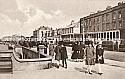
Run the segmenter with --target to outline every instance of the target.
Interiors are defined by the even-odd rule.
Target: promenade
[[[67,48],[68,54],[69,59],[68,59],[67,63],[68,61],[68,68],[66,69],[61,67],[58,69],[55,67],[49,68],[51,69],[39,70],[21,70],[23,71],[18,70],[14,70],[13,73],[13,74],[4,73],[3,75],[1,72],[0,77],[0,79],[124,79],[125,77],[124,72],[125,74],[125,62],[115,61],[116,60],[105,59],[105,64],[102,65],[102,71],[105,72],[101,75],[98,74],[98,68],[97,63],[93,68],[92,75],[91,75],[87,73],[85,73],[86,69],[86,66],[84,61],[82,62],[75,62],[71,61],[70,56],[71,58],[71,48]],[[104,52],[109,54],[109,51],[106,51]],[[55,59],[53,62],[57,63],[56,62]]]

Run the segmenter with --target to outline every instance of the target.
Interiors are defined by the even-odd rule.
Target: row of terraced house
[[[34,30],[33,32],[33,36],[35,41],[39,41],[42,42],[40,41],[44,42],[44,41],[56,43],[59,41],[74,41],[72,42],[77,41],[83,41],[83,31],[79,30],[81,29],[80,22],[76,22],[72,21],[71,24],[64,28],[61,28],[53,30],[53,29],[46,26],[40,26],[40,28]]]
[[[53,30],[53,29],[48,27],[42,26],[33,32],[33,37],[35,37],[37,41],[46,41],[50,39],[50,40],[52,39],[56,41],[80,41],[84,43],[84,41],[88,40],[97,41],[120,41],[125,39],[125,8],[125,3],[121,2],[119,2],[117,6],[113,7],[109,6],[104,10],[102,11],[98,11],[87,16],[80,18],[81,19],[77,22],[72,21],[71,24],[70,24],[67,26],[66,27]]]

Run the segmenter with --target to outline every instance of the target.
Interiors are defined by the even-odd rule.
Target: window
[[[103,33],[101,33],[101,38],[103,38]]]
[[[68,29],[68,33],[71,33],[69,31],[69,27]]]
[[[100,37],[100,32],[99,34],[99,39]]]
[[[98,32],[100,29],[99,28],[99,24],[97,27]]]
[[[106,25],[107,30],[109,30],[110,27],[108,22]]]
[[[112,32],[110,32],[110,39],[112,39]]]
[[[99,23],[99,16],[97,19],[97,23]]]
[[[71,33],[73,33],[73,26],[71,29]]]
[[[104,15],[102,15],[102,22],[104,22]]]
[[[122,27],[122,22],[120,20],[119,25],[119,27]]]
[[[121,12],[120,10],[118,13],[118,18],[120,19],[122,17]]]
[[[107,38],[109,38],[109,33],[107,33]]]
[[[109,22],[109,14],[106,14],[106,22]]]
[[[106,38],[106,33],[104,33],[104,38]]]
[[[43,31],[41,32],[42,34],[42,38],[43,36]]]
[[[93,23],[94,25],[95,23],[95,18]]]
[[[115,38],[115,32],[113,32],[113,38]]]
[[[92,25],[91,20],[90,18],[89,23],[90,27]]]
[[[84,25],[85,26],[87,26],[87,20],[85,20]]]
[[[116,21],[116,13],[114,11],[112,15],[114,21],[115,19]]]
[[[113,22],[113,29],[116,29],[116,22]]]
[[[105,29],[105,27],[103,23],[102,25],[102,31],[106,30]]]
[[[119,38],[119,32],[116,32],[116,38]]]
[[[50,31],[48,31],[48,36],[50,36]]]

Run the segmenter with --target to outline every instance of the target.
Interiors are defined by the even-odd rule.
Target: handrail
[[[38,62],[42,61],[40,62],[47,61],[52,61],[52,56],[50,56],[46,54],[41,54],[47,57],[45,58],[40,58],[28,59],[20,59],[16,56],[15,52],[16,52],[14,47],[13,54],[13,58],[17,61],[21,63],[24,62]],[[17,45],[21,48],[25,48],[31,50],[29,51],[38,52],[33,50],[32,50],[29,48],[23,47],[25,46]]]

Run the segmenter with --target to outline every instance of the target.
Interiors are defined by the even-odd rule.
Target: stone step
[[[0,73],[1,73],[5,72],[3,73],[7,72],[5,73],[10,72],[12,73],[13,72],[12,68],[8,67],[9,68],[5,67],[7,68],[3,67],[5,68],[0,68]]]
[[[11,62],[12,61],[11,57],[0,57],[0,62]]]

